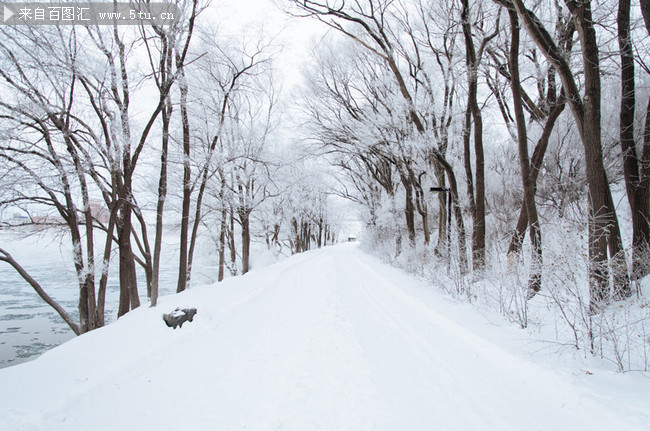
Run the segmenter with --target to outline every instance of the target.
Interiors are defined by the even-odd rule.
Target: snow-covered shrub
[[[457,254],[452,246],[451,260],[435,253],[433,246],[407,245],[406,232],[399,232],[403,239],[400,252],[396,253],[396,229],[370,229],[366,236],[365,248],[388,263],[429,280],[433,286],[458,299],[471,302],[476,308],[497,311],[509,321],[523,328],[533,328],[542,335],[540,342],[554,346],[562,350],[568,349],[603,359],[614,364],[619,371],[650,370],[650,302],[643,296],[645,290],[650,290],[650,277],[638,282],[637,293],[633,298],[604,307],[596,314],[591,310],[588,277],[589,262],[584,231],[572,218],[564,218],[561,223],[545,226],[542,289],[531,299],[527,299],[530,257],[530,244],[526,241],[519,255],[506,256],[508,236],[489,250],[487,268],[479,274],[472,272],[463,275],[459,269]]]
[[[622,302],[611,306],[594,317],[594,326],[597,331],[595,339],[596,343],[596,353],[605,359],[614,362],[619,371],[626,371],[637,370],[648,371],[650,364],[648,360],[648,345],[650,341],[648,337],[648,322],[650,322],[650,303],[641,297]]]
[[[549,247],[545,257],[543,289],[535,300],[539,309],[544,308],[548,309],[543,317],[545,325],[555,325],[555,342],[564,345],[571,345],[577,349],[614,363],[619,371],[640,370],[648,371],[650,364],[648,360],[648,322],[650,322],[650,304],[647,299],[640,295],[602,307],[596,314],[590,306],[588,275],[589,261],[587,251],[575,244],[584,244],[579,234],[564,231],[564,235],[553,238],[555,247]]]

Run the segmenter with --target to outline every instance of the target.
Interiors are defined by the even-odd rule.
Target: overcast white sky
[[[223,31],[236,35],[244,34],[249,31],[256,31],[262,25],[266,34],[277,37],[277,41],[285,47],[275,63],[280,72],[285,90],[288,90],[301,79],[301,67],[304,62],[309,60],[309,52],[313,40],[317,40],[325,34],[327,27],[313,19],[303,18],[292,18],[280,10],[280,5],[289,4],[288,0],[213,0],[211,5],[210,16],[214,16]]]

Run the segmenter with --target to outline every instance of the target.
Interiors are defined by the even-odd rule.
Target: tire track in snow
[[[320,262],[317,270],[305,271],[309,276],[306,287],[319,303],[310,339],[298,360],[297,372],[284,397],[286,410],[286,419],[282,421],[283,429],[306,431],[313,430],[322,430],[353,431],[374,429],[373,423],[376,410],[373,384],[370,375],[365,368],[365,364],[361,349],[353,335],[353,329],[344,313],[336,287],[336,278],[333,273],[333,260],[330,256],[326,262]]]
[[[423,344],[427,342],[400,321],[409,317],[404,315],[401,319],[392,311],[387,303],[379,299],[377,291],[385,281],[376,277],[374,272],[361,263],[354,254],[345,253],[337,258],[337,268],[342,277],[339,287],[339,291],[348,307],[347,313],[351,316],[356,316],[355,325],[358,340],[365,350],[367,363],[372,370],[378,393],[378,414],[381,419],[378,429],[396,430],[403,429],[424,429],[441,423],[439,415],[434,413],[448,395],[432,389],[441,383],[426,371],[435,366],[436,357],[423,353]],[[439,380],[445,380],[444,386],[451,386],[450,376],[444,374],[439,376]]]

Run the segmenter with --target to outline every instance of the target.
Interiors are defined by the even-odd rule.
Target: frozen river
[[[43,301],[9,264],[0,261],[0,368],[18,364],[34,358],[40,354],[76,336],[53,309]],[[46,292],[61,304],[67,311],[78,319],[78,287],[75,274],[71,266],[70,251],[68,244],[55,238],[42,236],[20,237],[14,233],[0,230],[0,247],[6,250],[42,285]],[[168,266],[161,267],[161,296],[174,292],[177,278],[175,246],[165,248],[169,254],[162,262]],[[106,303],[106,323],[115,320],[119,290],[116,265],[111,266],[112,272],[109,281]],[[193,275],[193,283],[213,283],[214,268],[209,256],[197,256],[199,269]],[[138,287],[143,305],[147,304],[144,276],[140,271],[139,276],[140,282]]]

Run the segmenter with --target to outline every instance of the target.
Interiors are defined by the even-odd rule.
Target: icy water
[[[56,312],[37,295],[31,286],[27,284],[11,266],[4,262],[0,262],[0,368],[15,365],[35,358],[44,352],[60,344],[73,338],[74,334]],[[59,239],[40,236],[22,237],[13,232],[0,231],[0,247],[10,252],[13,256],[51,296],[78,320],[78,287],[75,274],[71,266],[70,252],[65,243],[61,245]],[[177,278],[175,250],[171,247],[170,256],[162,262],[169,264],[165,267],[161,267],[160,282],[161,295],[174,293]],[[106,306],[106,323],[115,321],[119,289],[116,265],[112,265],[107,291]],[[203,284],[213,282],[213,268],[208,258],[200,258],[202,270],[193,275],[194,282]],[[139,271],[139,289],[142,303],[147,304],[144,274]]]

